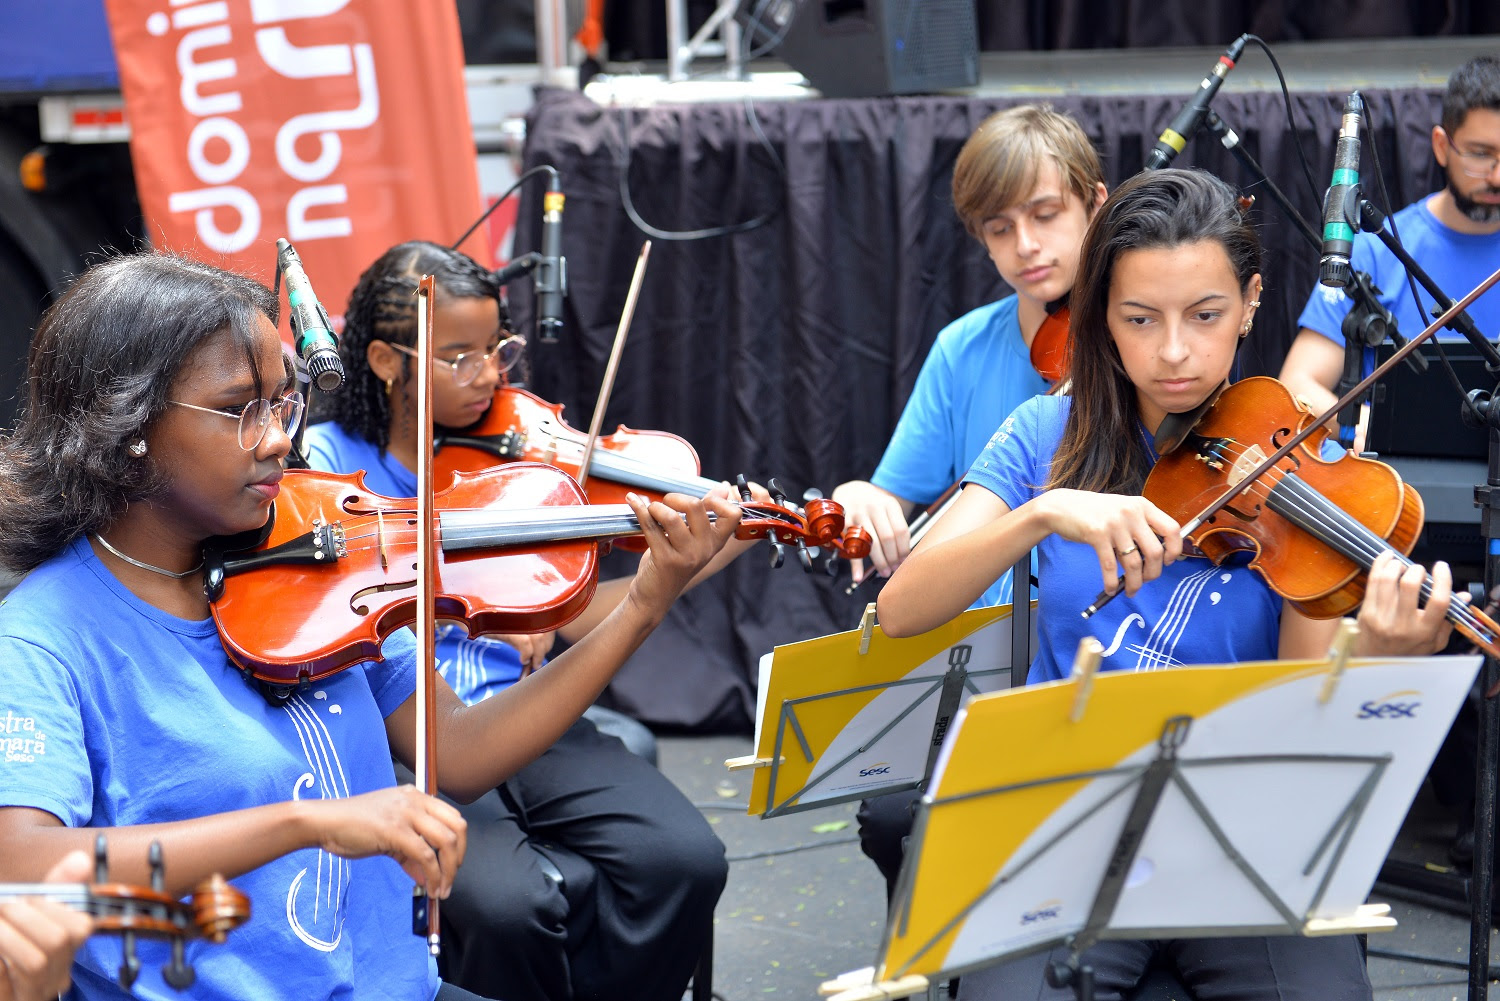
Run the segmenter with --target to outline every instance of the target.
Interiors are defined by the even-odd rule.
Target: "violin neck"
[[[643,534],[635,512],[627,504],[528,508],[509,511],[465,510],[440,512],[441,543],[445,553],[533,545],[552,542],[588,541],[604,541]]]
[[[679,476],[663,472],[649,464],[630,457],[613,453],[606,449],[596,449],[590,468],[590,475],[608,481],[654,493],[680,493],[699,498],[706,496],[718,483],[702,476]]]
[[[25,898],[42,899],[54,902],[73,909],[92,913],[95,899],[88,886],[84,884],[38,883],[0,883],[0,903],[8,903]]]

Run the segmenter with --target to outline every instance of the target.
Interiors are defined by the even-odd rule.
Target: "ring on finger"
[[[1137,552],[1138,548],[1136,544],[1132,543],[1128,548],[1118,551],[1118,555],[1122,557]]]

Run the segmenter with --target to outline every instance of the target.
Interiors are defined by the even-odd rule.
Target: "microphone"
[[[329,315],[314,293],[296,251],[284,237],[277,240],[278,268],[285,277],[292,330],[296,349],[306,366],[312,382],[323,392],[333,392],[343,385],[345,374]]]
[[[1244,33],[1232,43],[1201,82],[1199,90],[1182,108],[1170,124],[1161,134],[1147,158],[1145,169],[1152,170],[1167,167],[1201,126],[1214,96],[1241,54],[1250,35]]]
[[[1355,231],[1351,225],[1349,207],[1357,203],[1359,196],[1360,129],[1362,120],[1363,102],[1357,89],[1347,99],[1337,140],[1331,183],[1325,195],[1323,214],[1324,223],[1319,272],[1320,284],[1341,289],[1348,287],[1352,277],[1350,259]]]
[[[562,324],[563,297],[566,293],[566,263],[561,251],[561,224],[565,198],[561,190],[559,177],[554,171],[550,176],[548,189],[544,196],[541,242],[541,259],[534,273],[534,287],[536,296],[539,338],[544,343],[555,343]]]

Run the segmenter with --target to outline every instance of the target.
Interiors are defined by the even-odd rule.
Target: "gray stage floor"
[[[749,737],[673,737],[661,739],[661,767],[712,822],[731,858],[729,883],[716,912],[714,992],[726,1001],[750,1001],[761,998],[816,999],[819,984],[838,974],[872,964],[880,938],[885,908],[883,881],[855,843],[852,804],[767,820],[745,816],[750,773],[726,771],[723,760],[751,753]],[[1466,962],[1468,919],[1377,892],[1370,899],[1390,902],[1400,927],[1392,933],[1370,937],[1370,948]],[[1369,972],[1379,1001],[1456,1001],[1467,996],[1466,971],[1372,956]],[[1410,860],[1445,862],[1454,824],[1424,793],[1402,832],[1393,856]],[[1500,997],[1500,989],[1492,987],[1490,996]],[[1492,935],[1492,951],[1500,946]]]

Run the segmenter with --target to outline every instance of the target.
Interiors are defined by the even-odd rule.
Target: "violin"
[[[1379,554],[1393,550],[1404,563],[1423,526],[1422,498],[1388,464],[1346,454],[1332,461],[1319,454],[1328,429],[1320,422],[1289,453],[1240,494],[1202,516],[1228,489],[1239,484],[1294,435],[1306,430],[1317,418],[1275,379],[1254,376],[1224,388],[1176,448],[1161,456],[1145,481],[1143,496],[1184,525],[1184,537],[1217,564],[1242,551],[1253,553],[1250,564],[1275,592],[1312,619],[1345,616],[1363,600],[1367,572]],[[1446,616],[1455,628],[1493,656],[1500,656],[1500,625],[1463,602],[1453,601]],[[1431,596],[1431,577],[1422,581],[1422,595]]]
[[[200,883],[185,903],[164,893],[163,861],[159,842],[150,847],[151,888],[108,882],[105,835],[99,834],[95,843],[95,883],[0,883],[0,903],[26,898],[45,899],[87,914],[94,919],[93,934],[117,934],[123,937],[123,955],[117,978],[128,992],[139,975],[141,966],[135,947],[139,937],[170,941],[172,954],[162,973],[167,985],[184,991],[195,982],[196,974],[185,959],[185,942],[198,937],[222,945],[230,931],[245,923],[250,917],[250,904],[245,895],[216,874]]]
[[[1047,380],[1055,385],[1061,384],[1068,371],[1071,347],[1069,332],[1070,328],[1070,311],[1065,298],[1047,304],[1047,315],[1034,336],[1030,348],[1030,360],[1034,369]]]
[[[455,473],[481,471],[502,462],[530,461],[558,467],[578,477],[587,435],[570,426],[562,417],[564,406],[550,403],[524,389],[502,384],[496,391],[490,409],[477,425],[461,431],[439,433],[433,471],[440,486],[450,481]],[[701,461],[691,443],[668,432],[635,430],[620,424],[614,433],[597,439],[584,490],[594,503],[625,503],[625,493],[632,491],[656,500],[673,491],[701,498],[719,484],[699,475]],[[618,543],[623,548],[645,551],[643,541],[625,538]]]
[[[413,500],[386,498],[363,488],[363,475],[288,470],[266,526],[252,539],[217,540],[205,547],[205,587],[224,648],[247,676],[278,686],[301,685],[365,660],[379,660],[382,639],[415,619],[419,528]],[[643,533],[629,505],[591,505],[572,476],[553,466],[518,461],[473,474],[459,473],[434,499],[436,615],[464,622],[472,634],[551,631],[582,613],[597,587],[599,543]],[[805,566],[812,565],[808,547],[828,547],[851,559],[869,554],[870,538],[861,528],[845,528],[842,507],[827,498],[809,501],[804,514],[783,503],[756,503],[744,488],[736,537],[795,547]]]

